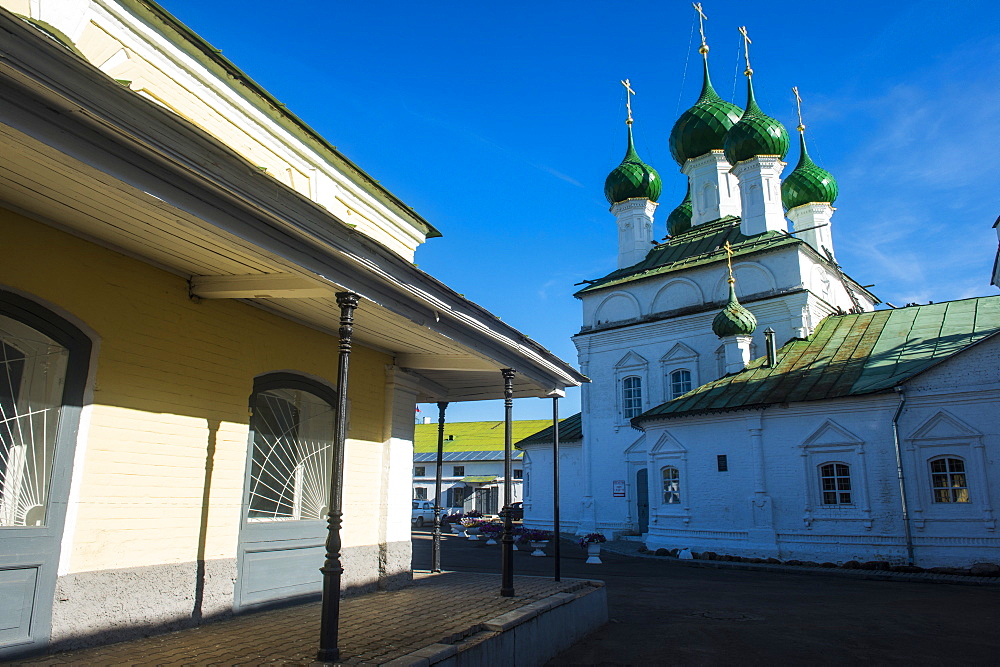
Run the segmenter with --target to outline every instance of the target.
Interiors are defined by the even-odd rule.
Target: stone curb
[[[571,592],[561,592],[471,627],[462,639],[453,644],[435,643],[383,664],[394,667],[426,667],[443,661],[454,656],[461,650],[514,628],[531,620],[546,612],[571,602],[590,592],[580,592],[586,588],[604,588],[604,582],[593,580],[580,580],[579,585],[573,588]]]
[[[725,561],[683,560],[667,556],[659,556],[649,553],[641,553],[621,548],[609,547],[609,543],[605,543],[601,546],[609,552],[626,556],[660,561],[675,565],[690,567],[761,571],[789,574],[819,575],[852,578],[864,580],[951,584],[1000,587],[1000,577],[983,577],[932,573],[928,572],[914,573],[868,570],[851,570],[840,568],[823,568]]]

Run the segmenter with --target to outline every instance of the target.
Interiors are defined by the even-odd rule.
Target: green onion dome
[[[674,124],[669,137],[669,146],[673,158],[682,166],[688,159],[701,156],[712,150],[721,150],[727,133],[740,118],[741,112],[739,107],[722,99],[713,88],[709,75],[707,56],[704,57],[704,75],[702,92],[696,103],[682,114]]]
[[[604,188],[605,195],[609,202],[613,204],[635,198],[645,198],[656,202],[661,193],[662,183],[656,170],[642,161],[635,151],[631,124],[628,123],[628,143],[626,155],[620,165],[615,168],[607,177]]]
[[[667,227],[667,231],[670,236],[676,236],[690,229],[692,221],[692,204],[689,183],[686,195],[683,200],[669,215],[666,222]]]
[[[808,154],[804,137],[804,133],[800,131],[800,159],[794,170],[783,180],[781,187],[781,195],[784,208],[788,210],[808,203],[821,202],[833,204],[838,195],[838,186],[836,181],[828,171],[815,164]]]
[[[755,101],[752,80],[748,75],[748,96],[747,105],[740,119],[726,134],[724,142],[724,150],[728,162],[733,165],[760,155],[777,155],[781,160],[788,153],[790,141],[787,130],[779,121],[763,113]]]
[[[717,314],[712,323],[713,332],[720,338],[737,335],[747,336],[753,333],[757,325],[756,317],[739,303],[736,296],[734,282],[730,278],[728,303],[722,311]]]

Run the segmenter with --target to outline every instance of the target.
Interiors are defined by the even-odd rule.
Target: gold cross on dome
[[[703,50],[702,53],[707,53],[707,46],[704,29],[704,22],[707,18],[702,9],[702,3],[698,2],[699,3],[692,3],[692,5],[699,17],[699,28],[701,39],[701,46]]]
[[[792,90],[796,100],[799,124],[797,128],[799,132],[804,132],[805,126],[802,118],[801,109],[801,104],[802,100],[799,94],[797,86],[793,86]]]
[[[621,83],[624,87],[626,91],[627,101],[627,109],[628,117],[626,122],[631,125],[633,121],[630,99],[631,101],[631,96],[636,94],[632,88],[629,79],[621,80]]]
[[[727,256],[727,260],[729,276],[728,281],[731,284],[736,283],[733,276],[732,261],[733,251],[730,242],[727,240],[723,246],[726,252]]]
[[[753,71],[750,65],[749,50],[749,46],[752,42],[749,37],[745,25],[738,28],[744,40],[744,45],[746,65],[745,75],[750,76],[752,75]]]

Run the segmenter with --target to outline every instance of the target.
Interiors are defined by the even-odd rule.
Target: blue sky
[[[418,265],[574,364],[577,355],[570,338],[581,326],[574,284],[615,269],[617,232],[602,191],[604,179],[625,153],[625,99],[619,79],[630,78],[637,93],[633,101],[637,150],[665,180],[655,231],[662,238],[666,216],[683,197],[685,181],[669,154],[666,140],[676,116],[696,100],[700,86],[697,28],[689,1],[630,4],[615,2],[302,2],[283,5],[255,0],[161,0],[162,4],[444,233],[417,250]],[[998,240],[991,225],[1000,212],[1000,5],[993,2],[948,3],[932,2],[708,2],[704,3],[712,78],[720,95],[743,106],[745,91],[738,25],[748,27],[758,103],[795,133],[795,106],[790,87],[799,86],[812,158],[838,178],[840,192],[832,225],[838,258],[846,272],[886,301],[899,305],[998,293],[988,282]],[[454,420],[502,419],[502,407],[494,402],[455,404],[447,413]],[[552,413],[549,400],[517,400],[515,419],[545,418]],[[578,392],[571,392],[560,409],[566,416],[579,409]],[[786,159],[794,166],[797,148]]]

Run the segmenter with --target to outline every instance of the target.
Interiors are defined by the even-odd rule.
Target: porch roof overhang
[[[388,353],[415,381],[420,401],[455,401],[503,398],[502,368],[515,368],[514,397],[556,396],[588,379],[531,339],[295,191],[266,174],[194,124],[128,90],[78,56],[0,8],[0,205],[187,278],[192,297],[238,299],[336,336],[340,319],[334,295],[340,291],[356,292],[363,298],[355,317],[354,338],[358,343]]]

